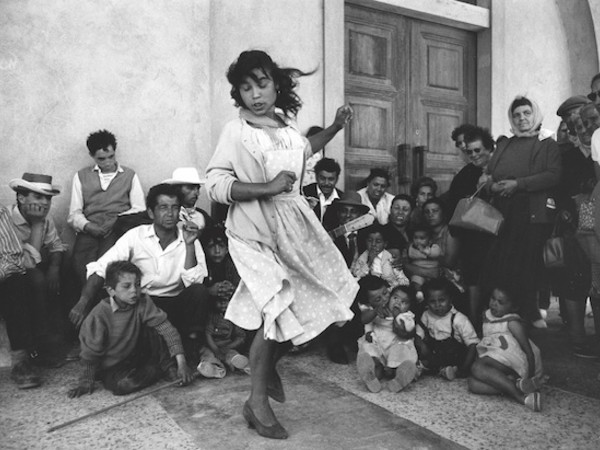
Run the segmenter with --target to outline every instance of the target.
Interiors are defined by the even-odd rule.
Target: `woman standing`
[[[227,309],[226,318],[245,329],[258,330],[250,348],[251,393],[243,408],[244,419],[262,436],[283,440],[289,436],[277,419],[268,401],[268,396],[280,402],[286,400],[280,378],[275,369],[276,362],[283,353],[281,343],[290,341],[297,346],[314,338],[333,323],[348,321],[353,315],[350,308],[359,287],[349,272],[343,259],[300,192],[302,170],[306,158],[323,147],[351,119],[352,111],[349,106],[339,107],[333,125],[308,139],[301,136],[293,119],[302,104],[294,90],[297,77],[309,75],[296,69],[280,68],[264,51],[244,51],[228,70],[227,77],[231,85],[231,95],[240,109],[240,117],[226,124],[213,157],[207,168],[207,189],[212,200],[231,205],[226,223],[231,255],[242,279]]]
[[[489,131],[483,128],[471,126],[464,134],[465,147],[463,151],[469,162],[453,179],[446,197],[449,212],[447,216],[451,216],[459,200],[472,195],[477,191],[479,180],[486,169],[491,157],[494,146],[494,141]],[[459,240],[461,251],[461,266],[463,282],[467,289],[469,304],[469,318],[477,330],[479,327],[483,310],[480,304],[479,282],[481,267],[491,243],[492,235],[471,230],[457,229],[453,231]]]
[[[484,298],[496,286],[509,285],[514,287],[522,315],[536,326],[544,327],[537,304],[537,292],[543,269],[542,248],[550,234],[556,207],[550,190],[560,182],[561,162],[558,146],[553,139],[540,137],[542,116],[536,103],[527,98],[519,96],[511,104],[508,114],[514,136],[498,142],[497,147],[489,163],[485,179],[486,187],[492,198],[493,205],[501,211],[505,220],[497,238],[492,244],[484,265],[481,282]]]
[[[373,168],[366,180],[366,187],[357,191],[361,198],[362,203],[370,208],[369,213],[373,215],[380,224],[384,225],[388,223],[391,204],[394,196],[386,191],[390,185],[390,179],[387,171],[380,168]]]

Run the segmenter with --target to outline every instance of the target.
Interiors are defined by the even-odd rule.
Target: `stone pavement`
[[[468,393],[465,380],[450,382],[434,377],[424,377],[396,395],[385,390],[376,394],[365,391],[353,365],[341,366],[329,362],[319,347],[303,354],[284,358],[280,365],[288,402],[273,405],[277,415],[290,434],[287,441],[274,441],[261,438],[247,427],[241,415],[241,409],[249,390],[249,376],[235,374],[220,380],[198,379],[192,386],[167,389],[66,428],[48,434],[47,428],[121,401],[126,397],[116,397],[99,387],[94,394],[77,399],[68,399],[65,392],[77,381],[78,364],[68,364],[59,369],[44,371],[45,380],[43,388],[19,391],[10,380],[8,368],[0,370],[0,449],[275,449],[450,449],[459,448],[482,449],[599,449],[600,444],[600,382],[597,378],[600,363],[588,360],[577,360],[565,353],[565,341],[556,323],[541,338],[540,346],[544,353],[552,384],[543,388],[543,412],[534,413],[507,398],[478,396]]]

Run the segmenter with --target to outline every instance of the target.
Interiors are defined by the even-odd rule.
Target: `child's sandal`
[[[525,396],[524,401],[524,405],[528,408],[535,412],[540,412],[541,410],[541,394],[538,392],[534,392]]]

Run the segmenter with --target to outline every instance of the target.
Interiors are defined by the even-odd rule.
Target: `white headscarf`
[[[541,125],[543,118],[542,114],[536,102],[524,96],[518,95],[511,103],[508,109],[508,114],[509,122],[511,125],[511,131],[515,136],[520,137],[531,137],[536,136],[540,133]],[[529,130],[523,131],[519,131],[517,124],[513,120],[511,108],[514,102],[521,99],[527,99],[531,104],[532,109],[533,113],[532,118],[533,124]]]

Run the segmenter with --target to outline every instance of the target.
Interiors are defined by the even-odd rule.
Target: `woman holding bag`
[[[495,286],[513,286],[518,298],[523,317],[538,327],[546,327],[537,305],[537,292],[540,278],[543,272],[542,247],[550,235],[555,212],[555,204],[550,190],[560,182],[561,162],[558,146],[545,130],[541,129],[542,116],[536,103],[526,97],[518,96],[511,103],[508,114],[514,136],[499,142],[487,168],[488,175],[482,179],[495,207],[504,215],[504,224],[485,258],[480,283],[484,299]]]

